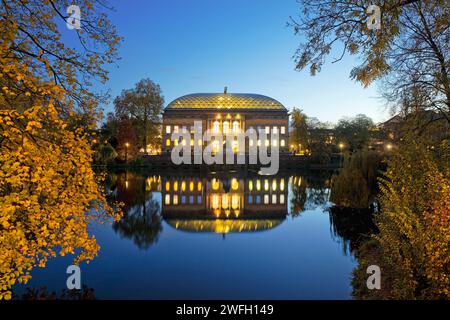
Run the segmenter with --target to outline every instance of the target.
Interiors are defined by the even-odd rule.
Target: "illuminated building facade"
[[[210,130],[215,134],[236,134],[243,133],[251,128],[258,132],[263,129],[267,132],[278,133],[280,139],[272,141],[268,138],[266,142],[266,147],[278,145],[280,153],[288,152],[288,111],[281,103],[269,97],[256,94],[242,94],[228,93],[225,87],[224,93],[202,93],[186,95],[176,99],[167,105],[163,113],[162,138],[162,152],[168,154],[174,146],[180,143],[187,144],[194,148],[195,144],[203,147],[204,143],[202,140],[194,141],[194,121],[202,122],[202,131]],[[191,136],[190,141],[178,140],[172,141],[171,136],[173,132],[190,132]],[[250,146],[261,146],[261,140],[254,141],[247,138],[245,149],[247,153]],[[233,150],[238,150],[237,138],[233,143]]]
[[[205,178],[163,177],[161,181],[162,203],[162,215],[168,223],[178,229],[190,231],[198,231],[222,233],[265,230],[279,225],[285,218],[287,214],[288,192],[288,179],[284,177],[258,177],[252,178],[221,178],[217,177]]]

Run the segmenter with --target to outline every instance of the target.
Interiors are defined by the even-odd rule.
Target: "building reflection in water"
[[[162,215],[168,224],[180,230],[199,232],[212,232],[224,234],[231,232],[257,231],[271,229],[280,224],[287,217],[287,177],[255,177],[245,178],[225,176],[212,176],[207,178],[185,177],[162,177]]]

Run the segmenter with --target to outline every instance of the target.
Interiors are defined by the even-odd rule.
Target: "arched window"
[[[230,129],[230,123],[228,121],[224,121],[223,124],[223,132],[224,134],[228,134]]]
[[[234,133],[238,133],[240,128],[240,125],[238,121],[234,121],[233,124],[233,131]]]
[[[220,131],[220,125],[219,121],[214,121],[213,124],[213,129],[214,133],[219,133]]]

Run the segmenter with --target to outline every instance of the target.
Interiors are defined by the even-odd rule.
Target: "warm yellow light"
[[[190,141],[190,145],[193,146],[194,146],[194,139],[191,139]]]
[[[340,142],[342,143],[339,143],[338,147],[341,149],[343,149],[345,145],[343,144],[345,143]]]
[[[280,190],[283,191],[284,191],[285,185],[285,181],[286,180],[282,179],[280,181]]]
[[[186,182],[184,181],[182,181],[181,186],[181,190],[184,191],[186,190]]]
[[[222,208],[224,209],[228,209],[229,205],[229,201],[228,194],[222,194]]]
[[[239,183],[237,179],[235,178],[233,178],[231,182],[231,186],[232,190],[237,190],[239,187]]]
[[[261,190],[261,183],[259,179],[257,179],[256,184],[256,190],[259,191]]]
[[[178,191],[178,181],[175,181],[173,185],[173,187],[174,191]]]
[[[386,148],[387,150],[391,150],[393,146],[391,145],[393,144],[388,143],[387,145],[386,143]]]
[[[189,189],[191,192],[194,191],[194,182],[192,181],[190,181],[189,185]]]
[[[249,191],[252,191],[253,189],[253,182],[251,179],[248,184],[249,188]]]
[[[166,146],[170,146],[171,142],[171,140],[170,139],[166,139]]]
[[[170,191],[170,182],[168,181],[166,181],[165,185],[165,189],[166,191]]]
[[[265,179],[264,182],[264,187],[265,191],[268,191],[269,189],[269,183],[268,179]]]
[[[128,149],[129,146],[129,143],[127,142],[126,141],[125,145]]]
[[[237,210],[235,209],[239,209],[240,205],[239,206],[240,202],[240,198],[238,194],[233,194],[232,197],[232,209]]]
[[[214,190],[218,190],[220,185],[219,182],[219,180],[215,178],[212,180],[212,189]]]
[[[277,183],[276,179],[273,179],[272,184],[272,190],[275,191],[276,191],[277,187]]]
[[[197,185],[197,190],[200,191],[202,190],[202,182],[199,181]]]
[[[170,196],[171,195],[167,194],[165,196],[165,205],[170,205]]]
[[[173,205],[178,205],[178,195],[174,195],[173,198]]]

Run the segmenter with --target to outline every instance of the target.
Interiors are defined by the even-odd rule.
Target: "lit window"
[[[285,147],[285,140],[283,139],[281,139],[280,144],[281,147]]]
[[[194,146],[194,139],[191,139],[190,141],[190,145],[193,146]]]
[[[194,204],[194,196],[191,195],[189,198],[189,204]]]
[[[170,205],[170,196],[171,195],[167,194],[165,196],[165,205]]]
[[[197,143],[198,143],[199,146],[202,146],[202,139],[198,139]]]
[[[177,133],[179,132],[179,127],[180,126],[176,125],[174,127],[174,132]]]
[[[257,146],[260,147],[261,145],[261,140],[258,139],[257,142]]]
[[[229,132],[229,128],[230,130],[229,126],[229,122],[227,121],[226,120],[223,124],[223,132],[224,134],[228,134]]]
[[[202,203],[202,198],[199,194],[199,196],[197,196],[197,203],[200,204]]]
[[[266,126],[265,129],[265,134],[269,134],[270,132],[270,126]]]
[[[171,144],[171,140],[170,139],[166,139],[166,146],[170,146]]]
[[[286,127],[285,126],[281,126],[281,131],[280,129],[281,133],[281,134],[285,134],[286,132]]]
[[[274,126],[272,130],[273,133],[276,134],[278,133],[278,127]]]
[[[272,196],[272,204],[276,204],[277,202],[277,196],[278,195],[274,194]]]
[[[220,131],[220,125],[219,121],[214,121],[213,124],[213,129],[214,133],[219,133]]]
[[[238,121],[234,121],[233,124],[233,131],[234,133],[238,133],[240,128],[239,122]]]
[[[268,179],[265,179],[264,182],[264,190],[268,191],[269,189],[269,183]]]
[[[178,195],[174,195],[173,198],[173,203],[174,205],[178,205]]]
[[[239,187],[239,183],[237,179],[235,178],[233,178],[231,182],[232,191],[233,190],[237,190]]]
[[[260,191],[261,189],[261,183],[259,179],[256,181],[256,187],[257,191]]]
[[[264,204],[269,204],[269,196],[270,195],[266,194],[264,196]]]
[[[177,146],[178,144],[178,139],[174,140],[174,145]]]
[[[200,191],[202,190],[202,184],[200,180],[197,184],[197,190]]]
[[[272,184],[272,190],[275,191],[277,190],[277,180],[275,179],[273,179]]]
[[[166,181],[165,186],[166,191],[170,191],[170,182],[168,181]]]
[[[280,182],[280,190],[283,191],[284,191],[285,186],[285,182],[284,179],[281,179]]]
[[[285,202],[285,198],[284,194],[281,194],[280,197],[280,204],[284,204]]]
[[[248,184],[249,190],[250,191],[254,190],[253,189],[253,182],[251,179]]]
[[[171,127],[172,126],[168,125],[166,127],[166,134],[170,134],[171,132]]]
[[[173,187],[174,191],[178,191],[178,181],[175,181],[173,185]]]
[[[181,198],[181,202],[182,204],[186,204],[186,196],[183,195]]]
[[[254,143],[253,139],[250,139],[249,142],[249,146],[253,146],[254,144]]]
[[[249,204],[253,204],[253,197],[254,196],[250,195],[248,197],[248,202]]]
[[[186,182],[184,181],[182,181],[181,186],[181,190],[184,192],[186,189]]]
[[[272,144],[275,148],[276,147],[278,143],[276,139],[273,139]]]
[[[270,141],[269,140],[265,140],[265,145],[267,148],[270,144]]]
[[[191,192],[194,191],[194,182],[192,181],[190,181],[189,185],[189,189]]]
[[[182,139],[182,145],[185,146],[186,144],[186,140],[184,139]]]
[[[260,204],[261,202],[261,197],[262,196],[258,195],[256,197],[256,204]]]

